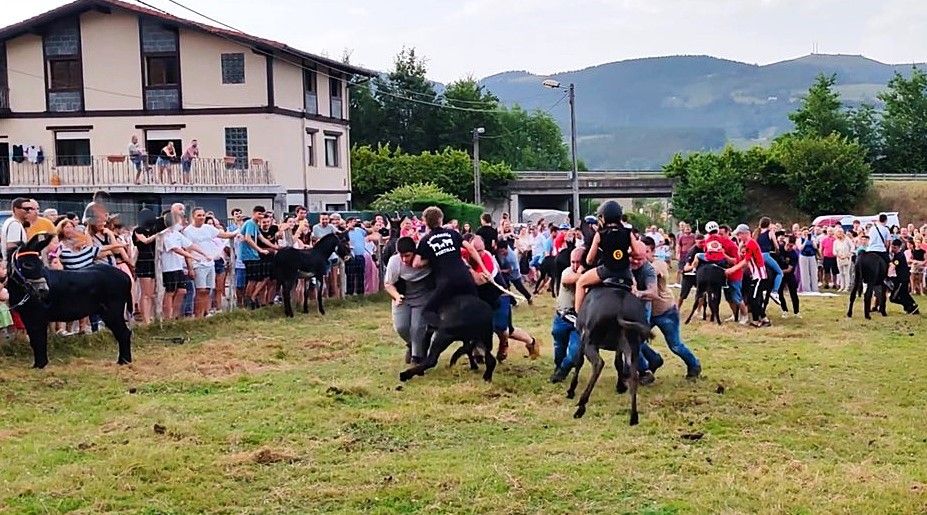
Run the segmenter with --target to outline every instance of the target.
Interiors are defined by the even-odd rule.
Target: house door
[[[161,153],[163,148],[167,146],[169,142],[173,142],[176,156],[175,162],[179,162],[179,159],[183,152],[182,142],[180,130],[156,130],[148,129],[145,135],[145,148],[148,155],[149,164],[154,164],[156,159]]]

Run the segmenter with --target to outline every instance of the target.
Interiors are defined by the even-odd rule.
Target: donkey
[[[623,288],[606,284],[589,290],[578,314],[576,326],[580,334],[583,352],[577,358],[572,379],[566,397],[573,399],[578,382],[579,373],[585,359],[589,359],[593,367],[592,375],[578,403],[574,418],[580,418],[586,413],[586,405],[604,366],[604,361],[600,355],[602,349],[620,353],[622,360],[616,355],[615,362],[619,377],[617,386],[618,394],[630,390],[631,406],[629,425],[638,425],[637,390],[639,382],[638,367],[639,354],[642,340],[652,339],[651,329],[645,318],[645,307],[642,301]]]
[[[722,289],[726,280],[724,269],[716,264],[709,263],[700,265],[696,272],[696,281],[697,289],[692,310],[684,323],[689,324],[695,312],[700,304],[706,304],[703,313],[707,313],[710,309],[711,316],[710,321],[716,321],[719,326],[722,322],[720,316],[720,307],[722,296]]]
[[[486,367],[483,378],[487,383],[491,381],[497,360],[492,354],[493,336],[492,307],[475,295],[459,295],[447,301],[440,309],[438,314],[440,322],[434,333],[426,359],[421,363],[415,365],[400,373],[400,381],[407,381],[416,375],[424,375],[425,371],[436,366],[441,355],[454,341],[461,341],[465,345],[452,357],[452,365],[463,353],[469,356],[471,369],[476,369],[476,361],[473,352],[476,348],[482,349]]]
[[[126,322],[126,314],[132,312],[131,280],[125,273],[109,265],[96,264],[78,271],[59,271],[45,268],[39,253],[52,241],[52,235],[41,233],[34,236],[25,244],[11,252],[7,267],[8,280],[7,284],[11,307],[19,313],[24,323],[34,356],[33,368],[41,369],[48,365],[47,343],[49,323],[73,321],[92,315],[99,315],[118,341],[117,363],[121,365],[131,363],[131,332]]]
[[[274,279],[281,285],[284,304],[284,311],[286,316],[292,318],[294,314],[292,307],[291,293],[300,277],[306,279],[303,294],[303,314],[308,313],[309,292],[314,280],[316,292],[318,310],[321,315],[325,314],[323,303],[323,283],[328,267],[328,261],[332,253],[345,260],[351,259],[352,254],[349,243],[344,235],[332,233],[322,237],[310,250],[300,250],[290,247],[284,248],[277,252],[273,259],[273,269]]]
[[[864,315],[866,319],[871,319],[870,315],[873,295],[875,295],[878,304],[877,309],[883,316],[887,316],[886,309],[886,293],[885,281],[887,277],[888,265],[882,257],[875,253],[864,252],[858,256],[855,266],[855,279],[850,296],[847,317],[852,317],[853,306],[857,295],[863,295],[863,287],[865,283],[864,306]]]

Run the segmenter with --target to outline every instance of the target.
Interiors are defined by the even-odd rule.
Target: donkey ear
[[[45,232],[41,232],[36,234],[26,243],[25,248],[31,251],[35,251],[40,252],[51,243],[54,237],[52,234]]]

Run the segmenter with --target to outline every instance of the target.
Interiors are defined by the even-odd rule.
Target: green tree
[[[789,184],[793,185],[796,207],[813,216],[830,213],[845,212],[859,201],[869,188],[870,182],[870,168],[866,160],[866,150],[858,143],[836,134],[823,137],[789,138],[781,140],[774,146],[773,151],[783,167]]]
[[[663,168],[667,176],[677,179],[672,200],[672,215],[678,219],[701,224],[709,220],[732,224],[742,222],[746,214],[744,199],[746,172],[742,167],[743,159],[740,153],[728,147],[721,154],[703,153],[696,153],[685,156],[678,154]]]
[[[789,119],[794,123],[795,127],[792,134],[802,137],[824,137],[834,133],[850,137],[848,115],[843,111],[839,93],[834,88],[836,81],[836,73],[829,76],[820,73],[810,88],[807,95],[803,98],[801,106],[795,111],[789,114]]]
[[[889,81],[887,89],[878,96],[886,104],[882,121],[882,135],[884,139],[884,170],[889,172],[904,173],[927,173],[927,74],[922,70],[915,68],[909,79],[897,74]]]
[[[866,160],[874,169],[879,166],[883,150],[883,145],[879,115],[875,108],[872,104],[864,103],[857,108],[848,110],[849,132],[854,140],[858,142],[866,152]]]
[[[351,88],[350,100],[351,140],[355,145],[375,145],[381,141],[383,137],[382,131],[383,117],[382,107],[374,95],[371,81],[364,81]]]
[[[472,146],[472,130],[483,126],[488,137],[485,142],[481,142],[481,154],[484,154],[483,147],[500,137],[499,130],[500,125],[499,118],[500,110],[499,99],[472,78],[467,78],[452,83],[447,86],[443,94],[444,104],[457,109],[446,108],[444,114],[447,131],[439,137],[438,148],[450,147],[456,149],[469,151]]]
[[[440,108],[435,105],[440,101],[433,85],[426,77],[427,70],[423,59],[417,56],[414,48],[404,49],[395,58],[393,70],[385,77],[374,78],[374,95],[381,107],[380,134],[377,142],[399,147],[408,152],[415,153],[437,149],[438,137],[445,128]]]
[[[528,112],[517,105],[499,115],[500,133],[497,139],[487,139],[485,154],[481,145],[481,156],[485,156],[488,160],[508,163],[514,170],[571,170],[570,154],[559,127],[548,113],[541,111]]]

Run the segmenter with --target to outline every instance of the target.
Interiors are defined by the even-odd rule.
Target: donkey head
[[[8,276],[15,282],[22,286],[29,295],[33,295],[44,301],[50,292],[45,275],[45,267],[41,257],[41,251],[52,241],[53,236],[47,233],[39,233],[34,236],[26,243],[12,251],[8,264]]]

